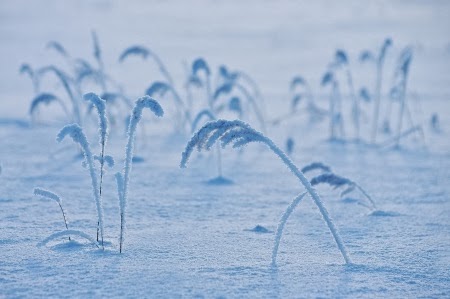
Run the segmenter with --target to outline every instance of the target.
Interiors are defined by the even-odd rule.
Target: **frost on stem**
[[[266,144],[284,163],[300,181],[312,198],[317,206],[333,236],[340,251],[346,263],[351,263],[343,242],[336,228],[320,198],[307,179],[282,150],[277,147],[271,140],[252,128],[247,124],[239,120],[229,121],[223,120],[209,122],[196,132],[186,146],[181,158],[180,167],[185,168],[190,157],[195,147],[199,150],[204,149],[208,150],[214,142],[221,141],[223,147],[233,143],[233,148],[241,147],[251,142],[260,142]]]
[[[100,227],[100,232],[102,247],[103,245],[103,240],[104,232],[102,202],[100,195],[96,171],[94,163],[94,159],[87,139],[80,126],[76,124],[72,124],[64,127],[60,131],[57,136],[57,141],[60,142],[68,135],[72,138],[74,142],[79,144],[81,148],[85,158],[90,173],[93,193],[96,205],[97,212],[98,218],[98,223]]]
[[[288,219],[296,207],[304,197],[307,193],[308,192],[303,192],[295,198],[294,199],[288,207],[282,216],[279,222],[277,229],[274,243],[274,247],[272,253],[272,266],[276,266],[276,260],[279,246],[283,232],[286,223]]]
[[[93,93],[88,93],[83,96],[84,100],[88,101],[96,108],[99,119],[99,142],[101,147],[101,151],[99,159],[100,163],[100,176],[99,191],[100,201],[102,197],[102,191],[104,172],[105,154],[105,150],[108,134],[108,120],[106,114],[106,104],[105,100],[101,99],[97,94]],[[98,240],[98,233],[97,238]]]
[[[103,150],[107,141],[108,131],[108,120],[106,114],[106,104],[105,100],[101,99],[97,94],[93,93],[88,93],[83,96],[84,100],[88,101],[96,108],[99,119],[99,138],[100,136],[99,142],[102,147]]]
[[[127,143],[125,149],[125,160],[124,164],[123,175],[116,175],[116,179],[118,186],[119,199],[121,211],[120,210],[121,218],[120,247],[120,252],[122,252],[123,239],[125,220],[125,212],[128,193],[129,178],[132,165],[134,142],[136,130],[138,124],[142,117],[142,110],[146,108],[150,109],[156,116],[161,117],[163,116],[164,112],[162,108],[156,100],[148,96],[144,96],[137,100],[131,114],[128,127],[127,136]]]
[[[62,214],[66,229],[68,230],[68,222],[66,216],[66,214],[62,206],[62,201],[58,195],[54,193],[47,190],[45,190],[41,188],[35,188],[34,190],[34,194],[45,198],[51,199],[57,202],[60,208]],[[70,236],[69,239],[70,241]]]

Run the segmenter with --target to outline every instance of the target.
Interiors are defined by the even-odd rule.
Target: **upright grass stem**
[[[99,189],[96,171],[94,163],[94,160],[91,149],[86,137],[81,128],[78,124],[73,124],[63,127],[57,136],[57,141],[60,142],[68,135],[73,139],[73,141],[79,144],[81,148],[85,158],[89,171],[91,178],[92,188],[97,210],[98,222],[100,226],[100,234],[102,247],[104,250],[104,235],[103,214],[102,201],[99,193]]]
[[[121,225],[119,241],[120,243],[120,252],[122,252],[126,219],[126,210],[128,194],[128,190],[131,170],[135,137],[137,126],[142,117],[142,110],[145,108],[149,108],[157,117],[162,117],[164,113],[163,110],[157,101],[148,96],[145,96],[138,99],[132,111],[127,133],[127,143],[125,149],[125,160],[124,164],[123,175],[119,174],[116,174],[116,178],[118,185],[118,190],[120,206],[120,213]]]

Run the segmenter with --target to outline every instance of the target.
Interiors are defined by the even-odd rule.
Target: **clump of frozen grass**
[[[32,117],[33,116],[37,108],[42,105],[47,105],[47,106],[54,102],[58,103],[62,108],[67,117],[71,117],[68,111],[64,102],[55,95],[50,93],[42,93],[38,95],[31,102],[29,113]]]
[[[241,70],[230,71],[225,65],[221,65],[219,68],[219,73],[222,78],[225,82],[234,82],[240,80],[251,88],[255,97],[259,99],[262,103],[264,103],[264,99],[261,92],[260,88],[250,75]]]
[[[263,132],[266,132],[265,121],[262,112],[257,104],[254,96],[242,85],[236,81],[229,81],[231,82],[226,82],[216,88],[213,94],[212,100],[213,104],[221,97],[224,96],[231,95],[234,90],[240,92],[247,101],[253,108],[253,110]],[[242,111],[239,112],[242,114]]]
[[[116,174],[116,181],[118,186],[118,190],[120,209],[120,215],[121,225],[119,243],[120,241],[120,252],[122,252],[126,219],[126,210],[128,194],[128,190],[131,170],[132,166],[133,152],[136,130],[138,124],[142,117],[142,112],[144,108],[150,109],[156,116],[161,117],[163,116],[164,112],[162,108],[156,100],[148,96],[145,96],[138,99],[136,102],[131,115],[128,127],[127,136],[127,143],[125,149],[125,159],[123,171],[123,174],[119,173]]]
[[[201,110],[193,120],[191,124],[192,132],[196,129],[201,120],[207,118],[210,120],[216,120],[219,114],[228,109],[228,110],[237,114],[239,118],[242,118],[244,113],[240,97],[232,95],[233,89],[237,89],[250,101],[254,100],[252,95],[246,90],[244,86],[240,85],[236,80],[240,77],[246,77],[242,74],[238,75],[237,71],[230,74],[224,65],[219,68],[219,74],[223,82],[212,88],[211,83],[212,74],[209,66],[205,59],[199,57],[192,64],[191,71],[189,77],[196,82],[199,82],[199,86],[205,86],[207,99],[208,108]],[[208,181],[209,184],[213,184],[226,185],[234,183],[222,175],[222,165],[221,150],[219,145],[217,145],[216,149],[218,176],[215,178]],[[222,99],[227,97],[229,99],[224,103]],[[204,78],[199,77],[202,73]],[[251,80],[248,76],[247,80]]]
[[[320,121],[327,112],[320,108],[314,103],[313,93],[310,86],[304,77],[300,76],[296,76],[291,80],[290,87],[290,92],[292,93],[291,106],[291,113],[294,113],[299,103],[305,98],[307,102],[307,110],[310,115],[310,122]]]
[[[104,249],[104,235],[103,214],[102,201],[99,192],[98,182],[97,177],[96,170],[92,153],[89,143],[82,129],[79,125],[75,124],[71,124],[66,126],[61,129],[57,136],[57,141],[60,142],[68,135],[72,138],[74,142],[79,144],[81,148],[90,173],[93,193],[97,211],[98,221],[100,228],[101,244]]]
[[[347,178],[331,173],[324,173],[311,179],[311,186],[315,186],[319,184],[327,184],[335,188],[345,187],[345,189],[341,192],[340,197],[342,197],[356,189],[358,189],[370,203],[370,206],[366,206],[372,210],[376,210],[376,206],[375,203],[367,192],[363,188],[353,181]],[[365,206],[367,205],[361,204]]]
[[[34,194],[42,197],[54,200],[59,206],[61,211],[66,229],[67,230],[69,230],[68,226],[68,222],[67,220],[65,211],[62,206],[62,201],[60,197],[56,194],[47,190],[40,188],[35,188],[34,190]],[[69,239],[70,241],[70,237],[69,235]]]
[[[346,263],[351,263],[343,242],[321,199],[302,172],[298,169],[283,151],[279,148],[268,138],[261,133],[255,130],[245,123],[239,120],[230,121],[224,120],[216,120],[208,123],[198,130],[187,144],[181,158],[180,167],[185,168],[191,155],[195,148],[199,151],[203,149],[208,150],[212,147],[214,143],[220,141],[223,147],[233,143],[233,148],[241,147],[251,142],[260,142],[268,146],[284,163],[300,181],[310,195],[317,206],[323,218],[328,226]]]
[[[314,102],[314,97],[310,86],[304,77],[297,75],[291,79],[289,86],[290,100],[290,108],[288,113],[284,115],[280,116],[270,122],[274,125],[278,125],[282,122],[286,121],[291,118],[298,116],[301,111],[300,107],[303,102],[307,103],[305,111],[309,114],[309,122],[312,123],[321,121],[328,113],[328,112],[317,106]]]

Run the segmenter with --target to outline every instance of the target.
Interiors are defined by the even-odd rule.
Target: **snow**
[[[111,1],[103,0],[63,2],[55,0],[40,1],[0,1],[0,257],[0,297],[165,297],[277,298],[330,297],[446,298],[450,296],[450,67],[449,52],[450,4],[445,1],[426,2],[416,1],[339,2],[320,0],[309,3],[284,0],[275,2],[198,0],[192,1]],[[249,144],[241,151],[228,147],[221,151],[223,179],[231,180],[231,184],[207,184],[217,173],[215,152],[192,153],[187,169],[179,169],[183,151],[191,136],[174,131],[178,120],[174,101],[154,95],[166,113],[161,119],[146,111],[136,132],[135,156],[142,163],[134,163],[128,186],[127,227],[123,253],[119,255],[120,209],[115,174],[122,170],[126,140],[124,119],[110,120],[107,152],[117,163],[105,169],[102,193],[105,250],[92,245],[97,229],[97,209],[92,193],[89,169],[83,168],[77,147],[70,141],[55,142],[57,134],[69,121],[59,105],[41,106],[36,114],[38,123],[33,125],[28,114],[34,95],[32,80],[18,73],[23,62],[36,68],[54,64],[68,72],[70,68],[62,57],[45,47],[50,40],[59,42],[71,57],[82,57],[95,64],[91,30],[96,31],[106,72],[123,85],[134,102],[153,81],[165,79],[154,62],[131,56],[122,63],[117,62],[124,49],[136,44],[149,47],[165,64],[182,96],[186,72],[184,67],[198,57],[206,59],[213,77],[221,63],[249,74],[258,84],[265,99],[266,135],[282,148],[291,137],[295,144],[289,157],[299,169],[313,162],[320,162],[362,186],[377,204],[377,211],[373,212],[349,198],[340,199],[339,191],[320,184],[316,189],[342,238],[353,264],[345,263],[317,207],[309,196],[302,199],[285,224],[278,250],[276,267],[270,265],[278,222],[293,199],[305,191],[298,180],[268,148],[259,144]],[[400,141],[400,148],[355,142],[328,141],[328,119],[313,125],[305,113],[271,126],[268,121],[290,112],[289,84],[294,76],[301,76],[308,81],[321,109],[328,109],[328,91],[320,87],[320,81],[337,48],[345,49],[349,57],[355,88],[365,85],[371,90],[375,70],[356,61],[361,50],[377,50],[388,35],[393,38],[393,48],[386,53],[384,88],[390,86],[396,59],[404,47],[411,44],[414,48],[408,85],[408,105],[415,124],[423,127],[425,142],[413,133]],[[85,115],[85,102],[80,102],[83,130],[94,152],[99,154],[97,115]],[[71,231],[66,231],[58,206],[32,194],[35,187],[50,190],[63,198]],[[361,135],[365,141],[370,141],[372,106],[361,101]],[[350,92],[342,82],[344,120],[349,140],[356,135],[351,124],[351,100],[344,96]],[[70,100],[57,80],[47,78],[40,90],[51,92],[70,106]],[[206,96],[200,90],[193,98],[197,105]],[[439,116],[439,131],[433,127],[433,115]],[[99,85],[85,92],[101,93]],[[390,139],[380,132],[380,144]],[[129,115],[132,110],[125,106],[123,115]],[[308,180],[315,175],[306,173]]]

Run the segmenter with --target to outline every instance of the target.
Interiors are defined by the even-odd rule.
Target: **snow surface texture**
[[[449,3],[444,1],[428,2],[384,1],[364,3],[357,1],[336,2],[316,1],[312,3],[241,1],[107,1],[18,1],[0,1],[0,250],[0,297],[280,297],[392,297],[450,297],[450,83]],[[414,119],[425,131],[426,147],[409,137],[400,149],[370,147],[363,144],[328,142],[327,120],[312,127],[307,118],[296,118],[277,126],[267,126],[267,135],[278,145],[283,145],[289,136],[296,142],[290,157],[299,168],[319,160],[364,187],[377,204],[377,214],[369,214],[365,208],[343,199],[331,188],[321,185],[316,188],[333,218],[354,264],[346,266],[327,227],[310,198],[304,198],[293,211],[285,225],[277,256],[277,268],[271,267],[272,250],[278,222],[294,197],[305,191],[277,157],[261,145],[251,143],[241,152],[231,149],[222,150],[223,171],[235,184],[224,186],[203,184],[216,175],[215,156],[193,154],[188,169],[178,169],[181,153],[190,137],[173,134],[173,116],[176,112],[170,101],[157,99],[165,109],[165,118],[144,117],[146,140],[138,127],[135,150],[143,162],[134,164],[128,192],[126,250],[119,255],[118,240],[120,226],[118,192],[114,174],[122,170],[125,139],[124,130],[114,129],[111,121],[107,153],[116,159],[116,165],[106,169],[102,194],[104,221],[104,251],[94,245],[97,216],[88,169],[81,167],[76,146],[69,140],[56,144],[55,137],[68,120],[59,104],[40,105],[36,112],[45,125],[32,126],[28,114],[34,95],[32,81],[18,73],[21,63],[27,62],[36,67],[52,64],[64,66],[65,60],[45,47],[49,41],[59,41],[72,57],[87,57],[94,62],[91,29],[96,30],[105,70],[126,87],[135,100],[143,94],[152,81],[164,79],[152,61],[130,56],[121,64],[116,61],[123,50],[132,45],[141,44],[152,49],[168,67],[178,88],[182,88],[185,72],[183,65],[200,56],[206,58],[213,73],[221,62],[250,74],[260,87],[265,99],[267,120],[290,112],[289,82],[297,73],[307,78],[314,93],[326,95],[315,104],[327,109],[327,90],[320,88],[320,80],[337,48],[347,49],[351,63],[355,88],[375,81],[370,65],[360,66],[355,60],[362,49],[376,50],[387,36],[393,37],[393,45],[386,57],[385,93],[390,83],[394,61],[405,45],[412,44],[415,50],[410,72],[408,104]],[[70,232],[65,229],[58,206],[32,194],[35,187],[47,189],[61,196],[70,221]],[[97,117],[86,118],[83,128],[94,153],[99,153]],[[52,91],[72,109],[62,86],[48,79],[40,91]],[[360,137],[370,140],[370,111],[361,115]],[[428,124],[435,112],[439,118],[439,132],[434,132]],[[351,102],[343,98],[344,110],[350,112]],[[376,139],[383,141],[383,135],[380,131]],[[348,93],[344,82],[341,93]]]

